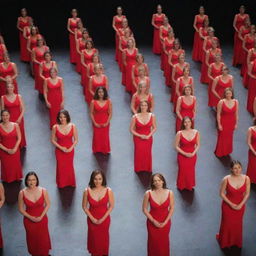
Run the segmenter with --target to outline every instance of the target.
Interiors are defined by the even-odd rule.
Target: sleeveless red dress
[[[243,217],[245,210],[245,205],[239,210],[235,210],[230,207],[226,202],[222,201],[222,212],[221,223],[219,232],[216,236],[221,248],[225,248],[229,247],[236,246],[240,248],[242,247],[243,221]],[[238,204],[242,201],[244,197],[244,193],[246,192],[246,180],[241,187],[237,189],[231,186],[227,178],[226,197],[233,203]]]
[[[244,69],[245,67],[243,79],[243,84],[245,88],[248,88],[248,85],[250,76],[248,74],[248,67],[247,62],[245,66]],[[250,60],[248,61],[253,62],[256,58],[256,51],[254,50],[251,55],[250,58]]]
[[[33,67],[35,82],[35,89],[39,91],[38,92],[42,94],[43,92],[43,81],[41,77],[40,78],[39,69],[40,65],[34,62],[33,63]],[[43,51],[39,50],[39,48],[37,47],[34,48],[35,55],[35,59],[39,62],[41,63],[45,60],[44,57],[44,53],[50,49],[46,46],[45,45]]]
[[[248,151],[248,157],[247,174],[245,175],[248,175],[250,179],[251,183],[252,183],[256,184],[256,157],[250,149]],[[251,134],[251,144],[254,150],[256,150],[256,131],[252,128],[250,128]]]
[[[22,57],[24,59],[21,61],[28,62],[29,62],[31,58],[31,54],[30,53],[27,49],[27,44],[28,40],[27,38],[29,38],[31,34],[30,33],[30,27],[24,27],[26,37],[26,39],[23,35],[24,41],[24,47],[23,45],[24,49],[25,49]]]
[[[95,94],[96,89],[99,87],[105,87],[106,89],[107,84],[107,80],[105,75],[102,75],[102,77],[101,81],[98,81],[95,79],[96,75],[92,75],[94,76],[91,76],[91,82],[92,90]],[[92,100],[94,96],[95,95],[91,95],[91,94],[88,90],[88,98],[86,94],[86,99],[89,104]]]
[[[139,67],[141,67],[135,64],[133,67],[134,67],[134,71],[133,74],[135,78],[139,77]],[[147,64],[143,63],[142,65],[144,68],[146,72],[145,76],[147,76],[148,78],[149,75],[147,71],[148,69],[147,68]]]
[[[76,62],[76,48],[75,35],[71,33],[69,33],[70,50],[70,63],[71,63],[75,64]],[[75,29],[77,29],[77,24],[80,20],[80,18],[77,18],[74,22],[73,18],[69,18],[69,22],[71,31],[74,32],[75,32]]]
[[[244,39],[245,43],[245,48],[248,50],[252,49],[254,47],[255,43],[255,37],[251,38],[250,34],[246,34],[248,35],[245,35]],[[246,71],[247,65],[247,60],[248,52],[246,52],[243,48],[241,54],[242,54],[241,58],[242,62],[241,74],[243,77]]]
[[[81,73],[82,66],[81,65],[81,56],[76,50],[76,71],[79,73]],[[86,47],[85,44],[86,43],[81,37],[79,40],[78,38],[77,44],[78,42],[78,47],[81,53]]]
[[[55,67],[54,66],[53,61],[51,61],[51,63],[50,67],[48,67],[46,66],[46,62],[44,61],[41,63],[42,67],[42,74],[46,79],[50,77],[50,72],[51,68]],[[43,88],[44,80],[40,78],[40,84],[41,82],[39,89],[40,89],[39,92],[42,93],[43,93]]]
[[[164,51],[163,54],[163,64],[164,76],[166,77],[168,74],[169,69],[168,68],[169,64],[168,63],[168,56]],[[165,38],[163,43],[167,52],[168,52],[173,48],[174,40],[176,39],[174,39],[170,41],[169,42],[168,37]]]
[[[158,28],[157,30],[154,26],[153,41],[153,53],[158,55],[161,54],[161,42],[159,32],[160,32],[159,29],[162,24],[163,26],[163,22],[164,20],[165,14],[157,15],[159,14],[153,14],[153,19],[155,24]]]
[[[4,44],[0,43],[0,63],[4,62],[4,55],[5,51]]]
[[[14,154],[10,154],[2,150],[0,150],[1,167],[1,177],[2,181],[9,183],[15,181],[19,181],[23,178],[20,156],[20,152],[19,147],[16,152]],[[7,132],[0,126],[0,138],[1,144],[7,148],[14,148],[15,145],[17,141],[17,134],[16,127],[14,127],[12,131],[8,132]]]
[[[185,190],[183,189],[192,190],[195,186],[195,167],[197,158],[197,154],[192,157],[187,157],[179,153],[178,153],[177,157],[178,165],[177,187],[180,190]],[[192,153],[195,149],[195,147],[197,143],[198,132],[197,132],[192,140],[188,140],[183,136],[181,131],[180,136],[180,148],[187,153]]]
[[[19,30],[19,34],[20,48],[20,60],[26,62],[30,60],[27,49],[27,42],[26,38],[24,38],[23,34],[24,33]],[[25,27],[29,27],[30,25],[30,23],[31,17],[27,16],[25,21],[20,17],[18,18],[18,22],[19,26],[23,31]]]
[[[170,247],[169,236],[171,225],[171,220],[169,220],[165,226],[161,228],[159,228],[155,227],[153,223],[147,219],[148,243],[147,241],[148,256],[169,256],[170,254]],[[170,201],[170,192],[167,198],[162,204],[158,204],[158,203],[154,201],[150,192],[149,193],[150,213],[151,215],[156,221],[160,222],[164,222],[167,217],[169,213]]]
[[[16,97],[14,101],[12,102],[10,102],[7,98],[5,94],[3,97],[4,104],[4,108],[8,110],[10,113],[10,121],[12,122],[16,122],[19,117],[21,113],[20,104],[21,106],[20,100],[18,95],[16,95]],[[20,129],[21,133],[21,139],[20,148],[22,148],[26,146],[26,141],[24,125],[24,119],[23,117],[21,121],[19,124]]]
[[[206,53],[207,51],[211,49],[212,47],[212,42],[213,40],[217,40],[219,43],[219,41],[217,37],[212,37],[211,39],[208,35],[204,41],[206,41],[206,47],[205,45],[206,51],[206,52],[204,51],[202,47],[202,53],[201,62],[204,63],[205,63],[206,59]],[[204,45],[204,42],[203,43]]]
[[[11,76],[11,78],[14,74],[14,70],[13,65],[15,63],[9,62],[7,67],[4,66],[4,63],[1,63],[0,66],[0,76],[6,78],[7,76]],[[0,80],[0,96],[2,96],[6,94],[6,82]],[[18,86],[17,81],[15,78],[13,81],[14,88],[14,92],[17,93],[18,93]]]
[[[216,147],[215,152],[216,157],[221,157],[226,156],[232,153],[233,149],[233,135],[236,123],[236,115],[237,105],[236,100],[234,106],[230,109],[223,101],[222,107],[220,121],[221,124],[223,129],[222,131],[218,130],[218,135]]]
[[[169,24],[167,28],[166,29],[163,25],[162,28],[162,37],[164,41],[168,36],[168,32],[171,28],[171,27]],[[163,43],[161,40],[161,69],[164,70],[164,54],[163,47]]]
[[[128,49],[126,49],[124,50],[126,57],[126,66],[124,67],[125,69],[125,81],[126,91],[128,92],[132,92],[132,85],[133,87],[132,80],[132,68],[136,63],[136,57],[138,53],[138,51],[135,47],[132,53],[130,53],[129,54]]]
[[[59,77],[56,84],[51,84],[53,83],[49,80],[51,79],[49,78],[45,81],[47,81],[47,89],[48,87],[47,98],[48,100],[51,105],[51,108],[49,108],[50,127],[50,130],[55,123],[56,125],[56,120],[58,112],[61,110],[61,104],[63,100],[62,97],[61,87],[62,85],[61,80]]]
[[[69,186],[74,187],[76,186],[75,173],[73,164],[74,156],[74,149],[70,152],[64,152],[59,149],[56,147],[55,151],[56,159],[56,181],[58,188],[61,188]],[[58,126],[56,126],[56,133],[57,143],[62,146],[68,148],[72,146],[73,142],[74,128],[72,124],[72,128],[70,130],[68,134],[63,134],[63,133],[59,131]]]
[[[27,218],[25,216],[23,221],[26,232],[26,236],[28,252],[32,255],[38,255],[47,256],[49,253],[50,248],[51,250],[51,244],[49,232],[48,227],[48,219],[47,215],[45,215],[40,222],[33,222]],[[44,207],[45,201],[43,192],[42,190],[42,194],[40,198],[35,202],[33,202],[27,198],[23,191],[23,197],[24,203],[26,207],[26,211],[29,215],[33,216],[38,217],[41,215],[44,210],[45,206]]]
[[[172,81],[171,92],[170,101],[172,102],[176,101],[175,100],[176,91],[175,93],[177,79],[183,76],[183,68],[182,68],[177,64],[175,65],[175,69],[174,80],[176,81]],[[186,66],[185,64],[184,67]]]
[[[138,95],[136,95],[135,100],[135,109],[138,110],[139,108],[140,103],[141,101]],[[152,102],[152,96],[151,92],[148,96],[147,101],[149,105],[149,110],[151,108]]]
[[[199,43],[201,39],[199,33],[196,31],[195,30],[194,36],[194,40],[192,54],[192,59],[195,61],[201,61],[200,57],[199,44],[201,43]],[[196,25],[197,29],[199,29],[203,26],[205,19],[209,18],[207,17],[209,16],[205,15],[202,17],[200,15],[196,15],[195,17],[196,21]]]
[[[124,16],[123,14],[120,18],[117,14],[115,17],[114,15],[114,23],[117,30],[122,28],[122,23],[124,18],[126,18],[125,14]],[[115,60],[118,61],[119,47],[119,35],[116,31],[115,36],[115,43],[116,47],[115,56]]]
[[[37,40],[44,37],[41,36],[43,35],[38,34],[35,36],[29,36],[28,40],[30,41],[30,46],[31,52],[36,46],[37,48]],[[29,52],[30,56],[30,62],[31,60],[31,55]]]
[[[192,104],[188,105],[184,102],[184,96],[179,96],[181,97],[180,112],[180,113],[182,117],[183,118],[187,116],[191,118],[192,119],[194,118],[195,106],[196,100],[194,97]],[[176,117],[176,132],[177,132],[182,129],[181,128],[182,121],[177,115]],[[192,127],[194,127],[194,119],[192,122]]]
[[[203,52],[204,54],[203,47],[204,39],[201,38],[199,34],[198,47],[198,61],[202,62],[203,60],[203,55],[204,57]],[[208,28],[201,27],[200,29],[199,29],[201,33],[204,37],[208,36],[208,32],[207,30]]]
[[[252,115],[253,113],[253,105],[254,99],[256,96],[256,79],[249,77],[248,82],[248,88],[247,105],[247,109]],[[256,58],[253,62],[252,66],[252,70],[251,71],[252,75],[256,76]]]
[[[123,72],[124,72],[123,66],[123,62],[122,51],[121,52],[118,48],[118,60],[117,60],[119,65],[120,71]],[[122,38],[121,36],[119,40],[121,43],[121,47],[123,50],[127,48],[127,41],[122,35]],[[122,78],[122,85],[125,78],[125,72]]]
[[[110,220],[110,216],[109,216],[100,224],[95,224],[87,217],[88,230],[87,243],[87,248],[90,254],[95,255],[109,255],[109,234]],[[104,197],[98,201],[95,200],[91,197],[89,189],[87,189],[88,195],[88,201],[90,205],[89,210],[93,217],[97,219],[99,219],[103,217],[108,210],[109,198],[109,192],[108,188]]]
[[[221,78],[221,76],[220,76],[216,85],[215,89],[218,95],[222,98],[224,96],[224,92],[226,88],[231,87],[232,87],[232,81],[230,78],[228,81],[224,82]],[[212,93],[212,97],[208,99],[212,101],[208,102],[208,106],[213,107],[217,107],[217,105],[220,99],[218,98]]]
[[[153,139],[152,135],[149,139],[142,139],[136,136],[133,136],[134,144],[134,171],[137,172],[143,171],[152,172],[152,149]],[[135,126],[136,132],[140,134],[147,135],[151,132],[152,122],[153,124],[152,116],[151,114],[150,120],[145,124],[141,123],[135,115]]]
[[[93,132],[92,149],[93,153],[95,153],[99,152],[105,154],[106,154],[110,153],[111,149],[110,148],[109,131],[110,125],[109,125],[105,127],[99,127],[99,128],[93,125]],[[93,106],[94,112],[94,114],[93,112],[95,122],[99,124],[103,124],[106,123],[109,117],[109,108],[110,102],[108,99],[103,106],[100,106],[96,99],[93,102],[94,108]]]

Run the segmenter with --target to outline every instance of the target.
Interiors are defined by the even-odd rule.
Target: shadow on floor
[[[234,246],[230,248],[228,248],[222,249],[222,253],[223,252],[225,256],[241,256],[242,254],[242,249]]]
[[[3,184],[5,191],[5,200],[6,204],[11,204],[9,205],[15,204],[18,200],[18,195],[21,188],[21,181],[14,181],[16,182],[7,183],[3,182]]]
[[[188,205],[192,205],[192,204],[194,200],[194,188],[192,191],[186,190],[177,190],[179,191],[182,198]]]
[[[73,202],[74,195],[75,189],[75,187],[67,187],[63,188],[60,188],[59,191],[59,195],[62,207],[65,209],[67,209],[71,207]]]
[[[139,172],[136,172],[137,175],[141,183],[145,189],[149,189],[150,187],[150,181],[152,174],[151,172],[143,171]]]
[[[110,157],[110,154],[95,153],[94,155],[98,164],[100,169],[106,174],[106,173],[108,169],[108,165]]]

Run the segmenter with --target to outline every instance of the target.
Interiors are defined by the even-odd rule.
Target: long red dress
[[[239,210],[235,210],[230,207],[227,203],[223,201],[222,204],[222,213],[220,229],[219,234],[217,234],[217,239],[219,243],[221,248],[225,248],[229,247],[236,246],[240,248],[242,247],[243,221],[243,217],[245,210],[245,205]],[[226,196],[232,203],[237,204],[241,203],[244,197],[244,193],[246,192],[246,178],[244,183],[241,187],[237,189],[231,186],[227,178]]]
[[[1,167],[1,177],[2,181],[9,183],[14,181],[18,181],[22,179],[23,175],[22,172],[22,168],[20,158],[20,152],[19,147],[16,152],[14,154],[10,154],[2,150],[0,150]],[[1,125],[0,126],[0,136],[1,144],[7,148],[14,148],[15,145],[17,141],[17,136],[16,125],[11,132],[7,132],[3,129]]]
[[[0,225],[0,247],[2,250],[3,246],[3,242],[2,233],[2,229]]]
[[[203,40],[206,41],[205,46],[206,51],[205,53],[204,49],[202,47],[201,58],[201,62],[204,63],[205,63],[206,59],[206,53],[209,50],[212,48],[212,42],[216,40],[218,43],[219,41],[217,37],[212,37],[208,36]],[[204,45],[204,42],[203,43]]]
[[[200,57],[199,48],[199,42],[201,39],[199,33],[196,31],[195,30],[194,36],[194,40],[192,54],[192,59],[195,61],[201,61]],[[203,26],[205,19],[208,19],[208,16],[204,14],[202,18],[200,15],[196,15],[195,17],[196,21],[196,26],[198,30]]]
[[[4,46],[6,46],[2,43],[0,43],[0,63],[4,62],[4,55],[6,51]]]
[[[161,42],[159,32],[160,32],[159,29],[162,24],[163,26],[164,17],[165,19],[165,14],[157,15],[159,14],[153,14],[153,19],[155,24],[158,28],[157,30],[154,26],[153,43],[153,53],[156,54],[161,54]]]
[[[168,36],[169,30],[172,28],[169,24],[167,27],[167,28],[164,26],[162,26],[162,32],[161,34],[164,41]],[[163,47],[163,43],[161,40],[161,69],[164,70],[164,54]]]
[[[193,157],[187,157],[179,153],[178,153],[177,157],[178,165],[177,187],[180,190],[185,190],[183,189],[192,190],[195,186],[195,168],[197,157],[196,153]],[[186,139],[182,134],[182,132],[180,132],[180,148],[187,153],[191,153],[195,150],[195,146],[197,143],[198,132],[197,131],[193,139],[191,140]]]
[[[111,149],[110,150],[109,130],[110,126],[108,123],[108,126],[104,127],[97,127],[93,125],[93,132],[92,149],[93,153],[95,153],[99,152],[105,154],[110,153]],[[94,100],[93,103],[93,114],[95,122],[99,124],[103,124],[106,123],[109,117],[109,112],[110,102],[108,99],[102,107],[100,104],[96,101],[98,100]]]
[[[42,74],[46,79],[50,77],[50,72],[51,68],[55,67],[54,66],[54,62],[52,60],[49,67],[46,65],[46,61],[43,61],[41,64],[42,70]],[[43,87],[44,81],[40,76],[40,84],[41,82],[39,89],[40,89],[39,92],[42,93],[43,93]]]
[[[70,63],[76,63],[76,48],[75,35],[71,33],[69,33],[70,50]],[[75,22],[73,19],[74,18],[69,18],[69,26],[71,31],[74,32],[76,31],[74,30],[78,28],[78,26],[77,25],[80,20],[80,18],[76,18]]]
[[[25,45],[21,46],[25,49],[20,51],[24,51],[20,54],[22,54],[22,59],[23,57],[22,61],[27,62],[29,62],[31,58],[31,54],[30,53],[27,49],[27,45],[28,39],[26,38],[29,38],[31,34],[30,33],[30,27],[26,26],[28,27],[24,27],[26,39],[24,36],[24,33],[23,35],[24,41],[21,43]]]
[[[20,48],[20,60],[26,62],[30,60],[29,57],[27,50],[27,41],[25,37],[24,39],[23,32],[19,30],[19,34]],[[31,22],[31,17],[27,16],[25,20],[21,17],[18,18],[18,22],[19,26],[23,31],[25,27],[29,27]]]
[[[47,99],[50,104],[51,104],[51,108],[49,108],[50,126],[50,130],[55,123],[56,125],[56,120],[58,112],[61,110],[61,104],[63,100],[62,97],[61,87],[62,85],[61,80],[63,79],[59,78],[56,84],[53,84],[50,80],[50,78],[49,77],[46,81],[48,90],[47,95]]]
[[[169,63],[168,65],[168,54],[166,54],[163,50],[163,64],[164,76],[166,77],[169,70],[168,67]],[[170,42],[167,36],[164,40],[163,45],[164,45],[167,52],[168,52],[173,48],[174,40],[176,39],[172,38]]]
[[[245,70],[244,71],[243,84],[245,88],[248,88],[248,85],[250,76],[248,74],[248,66],[246,62],[246,65],[244,67]],[[249,62],[251,63],[252,62],[256,59],[256,49],[252,48],[251,50],[250,48],[251,53]]]
[[[248,88],[247,105],[247,109],[252,115],[253,113],[253,105],[254,99],[256,96],[256,79],[255,79],[250,76],[249,75],[248,84]],[[252,75],[256,76],[256,58],[253,62],[252,66],[252,70],[251,71]]]
[[[110,220],[110,216],[109,216],[100,224],[93,224],[91,220],[87,216],[88,231],[87,244],[87,248],[89,252],[93,255],[108,255],[109,253],[109,234]],[[89,189],[87,189],[88,195],[88,201],[90,205],[89,210],[93,217],[97,219],[100,219],[104,216],[108,209],[109,199],[109,192],[108,188],[104,197],[98,201],[95,200],[91,197]]]
[[[237,105],[236,100],[234,105],[231,109],[226,105],[224,101],[223,101],[221,113],[220,122],[222,126],[222,131],[218,130],[218,137],[215,152],[216,157],[221,157],[226,156],[232,153],[233,149],[233,135],[236,123],[236,117]]]
[[[122,23],[124,18],[126,18],[126,16],[125,15],[121,15],[120,18],[117,14],[115,17],[114,15],[114,23],[117,30],[122,28]],[[117,31],[115,34],[115,46],[116,44],[115,58],[116,62],[118,60],[119,44],[119,35]]]
[[[169,236],[171,225],[171,220],[169,220],[165,226],[161,228],[159,228],[155,227],[153,223],[147,219],[148,240],[147,244],[148,252],[147,256],[169,256],[170,254],[170,247]],[[164,222],[167,217],[169,213],[170,201],[170,192],[167,198],[162,204],[158,204],[158,203],[154,201],[150,192],[149,193],[150,213],[153,218],[157,221],[160,222]]]
[[[14,66],[13,68],[14,63],[10,62],[9,62],[6,68],[4,65],[4,63],[1,63],[0,66],[0,77],[6,78],[8,76],[14,76]],[[6,82],[0,80],[0,96],[7,94],[6,93]],[[14,92],[17,93],[18,93],[18,86],[17,81],[15,78],[13,81],[14,88]]]
[[[59,149],[56,146],[55,152],[57,165],[56,168],[56,182],[58,187],[61,188],[68,186],[76,187],[75,173],[73,164],[74,156],[74,149],[70,152],[64,152]],[[56,133],[57,143],[61,146],[68,148],[72,147],[73,141],[74,129],[73,124],[68,134],[63,134],[63,133],[59,131],[58,126],[56,126]]]
[[[31,52],[36,46],[37,48],[37,40],[44,37],[41,36],[43,35],[37,34],[35,36],[31,36],[31,34],[28,38],[28,39],[30,42],[30,48]],[[29,61],[31,61],[31,54],[29,51]]]
[[[37,255],[48,256],[51,245],[50,237],[48,227],[48,219],[47,215],[45,215],[40,222],[33,222],[27,218],[25,216],[23,221],[26,232],[26,236],[28,251],[31,255]],[[26,211],[29,215],[33,216],[38,217],[41,215],[44,210],[45,206],[44,205],[45,203],[43,190],[42,189],[42,194],[40,198],[35,202],[33,202],[27,198],[26,199],[25,193],[23,193],[23,197],[24,203],[26,206]]]
[[[248,152],[248,158],[247,175],[249,176],[251,183],[252,183],[256,184],[256,157],[253,152],[249,149]],[[255,129],[251,128],[250,127],[251,137],[251,144],[254,150],[256,150],[256,133]]]
[[[81,56],[76,50],[76,71],[79,73],[81,73],[82,66],[81,65]],[[81,38],[80,37],[77,41],[78,47],[81,53],[86,47],[86,41],[85,41]]]
[[[153,139],[152,135],[149,139],[142,139],[137,136],[133,135],[134,143],[134,171],[137,172],[143,171],[152,172],[152,149]],[[141,123],[135,115],[135,126],[136,132],[140,134],[147,135],[151,132],[151,129],[153,121],[152,114],[149,121],[145,124]]]
[[[188,105],[184,102],[184,96],[181,96],[180,113],[182,117],[182,118],[186,117],[186,116],[191,118],[192,119],[194,118],[195,108],[196,99],[194,97],[192,104]],[[182,129],[181,128],[182,121],[177,115],[176,117],[176,132],[177,132]],[[192,127],[194,127],[194,119],[192,122]]]
[[[96,78],[96,75],[91,76],[91,84],[92,90],[95,94],[96,89],[99,87],[105,87],[106,89],[107,83],[107,79],[105,75],[103,73],[101,81],[98,81],[94,78]],[[88,98],[86,95],[87,103],[90,103],[92,100],[94,95],[92,95],[88,90]]]
[[[5,109],[6,109],[9,111],[10,115],[10,121],[12,122],[16,122],[19,117],[21,113],[21,109],[20,108],[21,104],[19,96],[17,94],[15,100],[12,102],[7,99],[6,95],[3,96],[4,105]],[[20,148],[22,148],[26,146],[26,141],[24,125],[24,119],[23,117],[19,125],[21,133],[21,139]]]
[[[204,39],[201,38],[199,33],[198,47],[198,51],[197,49],[198,53],[197,55],[198,57],[198,61],[202,62],[203,60],[204,53],[203,48]],[[202,27],[198,30],[200,31],[202,36],[207,37],[208,35],[208,27]]]
[[[252,49],[254,47],[256,39],[254,38],[256,37],[251,37],[251,35],[250,34],[246,34],[244,38],[245,44],[245,48],[248,50]],[[247,64],[247,60],[248,52],[246,52],[243,48],[241,54],[243,55],[241,56],[242,62],[241,74],[243,77],[246,72]]]
[[[123,68],[123,60],[122,53],[123,55],[122,50],[121,52],[119,48],[118,50],[118,63],[120,70],[121,71],[123,72],[122,79],[122,84],[125,85],[125,75],[124,71],[125,71]],[[119,39],[119,41],[121,44],[121,49],[123,50],[127,48],[128,44],[128,40],[123,36],[122,35]]]

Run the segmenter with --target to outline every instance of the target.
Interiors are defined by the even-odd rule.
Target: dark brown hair
[[[94,44],[92,40],[91,39],[87,39],[89,40],[86,40],[85,45],[87,49],[87,44],[90,43],[91,43],[92,47],[93,48],[94,48]]]
[[[46,55],[49,54],[52,58],[52,53],[50,51],[46,51],[44,54],[44,59]]]
[[[230,167],[232,170],[235,165],[240,165],[241,168],[242,166],[242,165],[240,161],[236,160],[232,160],[230,164]]]
[[[162,182],[163,180],[163,188],[165,189],[167,188],[166,181],[164,177],[161,173],[156,173],[152,175],[151,178],[150,186],[153,191],[155,188],[154,181],[154,177],[157,176]]]
[[[63,109],[58,112],[56,120],[58,124],[61,124],[60,119],[60,115],[62,114],[66,117],[67,123],[70,123],[71,120],[70,115],[68,111],[64,109]]]
[[[98,92],[101,88],[102,89],[104,93],[103,100],[107,100],[108,98],[108,93],[105,87],[100,86],[98,87],[97,87],[95,92],[94,95],[93,99],[95,100],[99,100],[99,97]]]
[[[1,110],[1,118],[0,123],[4,122],[2,120],[2,116],[4,112],[5,112],[9,113],[10,116],[10,112],[8,111],[10,110],[5,109]]]
[[[28,180],[29,176],[35,175],[33,176],[35,176],[37,181],[36,186],[39,186],[39,179],[37,175],[34,171],[31,171],[27,173],[24,180],[25,186],[28,187]]]
[[[96,187],[95,186],[94,180],[97,175],[101,175],[103,180],[102,182],[102,186],[106,187],[107,184],[105,174],[104,175],[103,171],[99,170],[94,170],[91,175],[90,178],[89,184],[88,184],[91,189]]]
[[[184,124],[187,119],[189,119],[191,122],[191,128],[192,126],[192,119],[190,117],[186,116],[182,119],[181,128],[181,130],[184,130],[185,129],[185,125]]]

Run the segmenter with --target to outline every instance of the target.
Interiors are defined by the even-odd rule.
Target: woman
[[[133,135],[134,143],[134,171],[137,172],[145,171],[148,172],[152,172],[152,149],[153,139],[152,135],[156,132],[156,120],[154,114],[150,113],[150,107],[148,101],[141,101],[139,106],[138,113],[133,116],[131,122],[130,131]]]
[[[147,218],[147,227],[148,235],[147,248],[148,256],[165,256],[170,255],[170,249],[169,236],[171,225],[171,218],[174,212],[174,195],[172,191],[167,188],[166,181],[163,175],[159,173],[154,173],[151,178],[151,189],[147,191],[144,196],[142,208],[143,212]],[[148,209],[150,205],[150,212]]]
[[[93,153],[98,153],[109,154],[111,150],[110,147],[109,133],[110,123],[112,116],[112,105],[111,101],[108,97],[108,95],[107,91],[105,87],[98,87],[95,92],[93,100],[91,101],[90,108],[90,116],[92,121],[93,127],[93,132],[92,149]]]
[[[72,17],[68,19],[67,25],[67,29],[69,32],[70,51],[70,63],[75,64],[76,62],[76,48],[75,33],[75,29],[78,28],[78,22],[80,22],[81,21],[79,17],[77,17],[78,15],[78,13],[76,9],[72,9],[71,14]]]
[[[41,80],[40,73],[39,69],[41,64],[44,60],[44,54],[49,51],[49,47],[45,45],[44,46],[44,42],[43,38],[39,38],[38,40],[37,38],[37,46],[32,49],[31,57],[33,64],[33,71],[35,82],[35,89],[41,94],[43,94],[43,84]]]
[[[133,77],[133,84],[131,92],[132,95],[137,92],[138,88],[138,84],[141,82],[147,83],[146,84],[149,90],[150,86],[150,78],[146,75],[146,71],[144,67],[142,66],[138,68],[138,75],[137,77]]]
[[[4,56],[7,52],[7,48],[6,47],[3,39],[1,35],[0,40],[0,63],[4,62]]]
[[[250,178],[247,176],[242,174],[242,166],[240,162],[236,160],[233,160],[230,165],[231,169],[231,174],[224,177],[221,184],[220,189],[220,197],[223,199],[222,204],[222,214],[220,227],[219,234],[215,235],[218,241],[221,248],[229,248],[233,246],[242,247],[243,229],[243,217],[245,210],[245,204],[249,197],[250,193]]]
[[[217,142],[215,152],[216,157],[221,157],[226,156],[232,153],[233,149],[233,136],[234,130],[238,129],[237,128],[239,115],[238,116],[239,108],[239,102],[235,99],[234,98],[234,94],[232,88],[226,88],[224,91],[224,96],[222,100],[220,100],[217,106],[217,115],[218,135]]]
[[[26,8],[22,8],[21,11],[21,15],[22,16],[18,17],[17,23],[17,27],[19,31],[20,49],[20,60],[25,62],[29,61],[27,53],[27,41],[25,37],[24,36],[24,28],[32,25],[33,21],[31,17],[27,15],[27,11]]]
[[[233,76],[229,74],[229,70],[227,66],[223,66],[222,71],[222,75],[219,76],[214,79],[212,86],[212,97],[209,99],[211,100],[208,104],[208,106],[213,107],[217,107],[219,101],[223,98],[224,92],[226,88],[232,88],[233,86]]]
[[[252,183],[256,184],[256,121],[254,118],[254,122],[253,126],[249,127],[247,134],[247,143],[249,148],[248,153],[248,161],[247,170],[247,174],[250,179],[251,183]]]
[[[98,170],[94,170],[91,175],[88,188],[85,189],[83,196],[82,208],[87,216],[88,231],[87,242],[87,248],[89,252],[92,256],[96,255],[99,256],[109,255],[109,236],[110,218],[110,214],[114,207],[114,196],[112,191],[107,185],[106,179],[104,173]]]
[[[24,46],[25,49],[22,57],[24,62],[30,62],[31,58],[31,55],[27,48],[28,41],[31,34],[30,35],[31,31],[31,27],[33,26],[33,22],[30,26],[25,26],[23,29]]]
[[[134,40],[130,39],[127,42],[127,47],[123,52],[123,67],[125,74],[125,81],[126,91],[130,93],[132,92],[132,85],[133,87],[132,80],[132,68],[136,63],[136,57],[138,53],[138,49],[135,47],[135,43]]]
[[[74,148],[78,141],[78,136],[76,127],[72,122],[71,124],[71,119],[68,111],[63,109],[58,113],[57,118],[57,124],[54,125],[52,130],[51,141],[56,148],[55,152],[57,165],[56,168],[56,181],[58,188],[63,188],[68,186],[75,187],[76,185],[75,177],[75,173],[73,165],[74,155]]]
[[[14,91],[14,87],[13,83],[7,83],[6,86],[6,94],[2,96],[1,97],[1,109],[5,109],[9,111],[10,115],[10,121],[18,124],[20,129],[21,135],[20,149],[21,148],[26,147],[26,141],[24,123],[24,119],[25,107],[22,96],[20,94],[16,94]]]
[[[239,51],[236,50],[240,50],[237,47],[239,43],[239,38],[240,30],[242,26],[245,26],[247,21],[250,21],[250,17],[249,15],[245,13],[245,6],[243,5],[241,5],[239,9],[239,13],[235,15],[233,22],[233,28],[235,29],[234,38],[234,53],[233,62],[233,66],[238,66],[236,65],[241,64],[243,63],[239,63],[239,58],[236,57],[239,57]]]
[[[40,63],[39,70],[40,81],[38,89],[40,94],[42,95],[43,93],[43,85],[46,79],[50,77],[50,70],[53,68],[55,68],[57,71],[58,69],[56,62],[52,60],[52,54],[48,51],[47,50],[44,54],[44,60]]]
[[[4,56],[4,62],[2,63],[0,63],[0,96],[2,96],[6,94],[6,84],[9,78],[9,80],[11,80],[14,85],[15,94],[16,93],[18,93],[18,86],[16,78],[17,78],[18,74],[18,72],[16,64],[10,61],[10,59],[8,53],[5,53]]]
[[[175,139],[175,148],[178,154],[177,157],[178,166],[177,185],[178,190],[193,190],[196,184],[195,179],[195,167],[197,159],[197,155],[196,154],[199,149],[200,145],[200,133],[196,130],[192,128],[192,119],[189,117],[184,117],[182,121],[181,130],[177,132]]]
[[[131,102],[131,109],[133,113],[133,114],[137,114],[139,108],[140,102],[145,101],[147,101],[149,105],[149,109],[151,113],[152,112],[154,111],[154,98],[152,94],[149,89],[149,88],[145,82],[141,81],[138,85],[138,89],[136,93],[134,94],[133,94]]]
[[[175,108],[176,114],[176,134],[180,129],[181,131],[182,121],[184,117],[189,117],[192,121],[192,127],[194,127],[194,122],[196,114],[196,98],[197,97],[193,96],[193,89],[191,85],[185,85],[183,88],[182,93],[183,91],[183,95],[178,97],[176,109]]]
[[[144,68],[145,72],[145,76],[149,77],[149,69],[147,64],[145,63],[144,62],[144,57],[141,53],[137,54],[136,59],[136,64],[133,65],[132,70],[132,77],[133,81],[136,80],[137,77],[139,77],[139,68]]]
[[[198,61],[202,62],[203,60],[203,45],[204,41],[208,35],[209,21],[208,17],[207,19],[204,20],[203,26],[199,28],[199,37],[200,39],[198,41],[198,53],[197,55]]]
[[[56,124],[57,113],[58,114],[60,110],[64,108],[64,85],[63,80],[62,78],[57,76],[57,69],[55,68],[51,68],[50,73],[50,77],[45,80],[44,85],[44,97],[46,105],[49,110],[50,124],[50,129],[52,129],[53,125]]]
[[[19,148],[21,140],[21,136],[20,129],[18,124],[10,121],[10,114],[8,110],[2,110],[1,113],[0,136],[0,147],[1,169],[1,180],[8,183],[21,180],[23,176],[21,163],[20,156],[20,150]]]
[[[118,6],[116,10],[116,14],[117,13],[113,18],[112,22],[112,26],[115,31],[115,37],[116,49],[115,56],[116,62],[118,59],[119,43],[119,34],[118,30],[122,28],[122,23],[124,18],[125,20],[126,16],[124,15],[123,14],[123,10],[121,6]]]
[[[29,254],[33,256],[34,255],[48,256],[51,248],[51,244],[48,227],[48,220],[47,213],[50,207],[50,201],[47,190],[44,188],[39,186],[39,180],[37,174],[34,172],[28,172],[25,178],[25,184],[26,188],[22,189],[19,194],[18,201],[18,207],[20,212],[24,217],[24,225],[26,232],[27,246]]]
[[[152,19],[151,23],[154,28],[153,41],[153,53],[158,55],[161,54],[161,42],[159,32],[160,26],[163,25],[164,21],[165,16],[166,17],[164,13],[162,13],[162,7],[159,3],[157,6],[157,13],[156,13],[152,15]]]
[[[106,75],[103,72],[103,66],[100,62],[99,64],[96,64],[94,68],[94,72],[95,74],[90,77],[89,84],[89,94],[87,98],[87,103],[90,104],[93,98],[97,88],[100,87],[105,87],[107,91],[109,88],[108,79]]]
[[[4,188],[2,183],[0,183],[0,209],[1,209],[5,201],[5,193]],[[0,249],[4,248],[3,247],[3,241],[1,227],[0,225]]]
[[[205,20],[208,20],[208,16],[206,15],[205,14],[205,10],[203,6],[200,6],[199,9],[199,14],[195,15],[194,22],[193,26],[195,30],[194,36],[194,40],[192,54],[192,59],[195,61],[201,61],[200,57],[199,44],[200,44],[199,42],[201,39],[199,34],[199,30],[202,26],[203,27]]]
[[[256,59],[253,59],[255,60],[250,63],[249,62],[248,71],[248,88],[247,105],[247,109],[249,113],[253,114],[253,103],[256,96]]]

